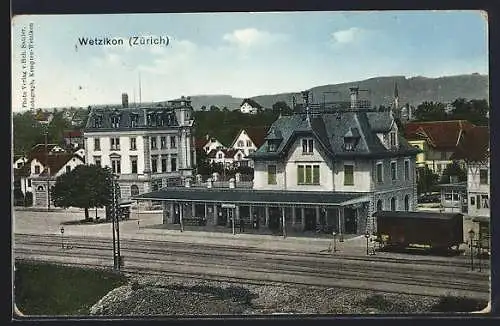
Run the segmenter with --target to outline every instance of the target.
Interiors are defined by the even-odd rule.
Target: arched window
[[[37,187],[37,191],[44,191],[44,187],[41,185]]]
[[[383,203],[381,199],[380,198],[377,202],[377,211],[382,211],[383,209]]]
[[[137,185],[132,185],[131,188],[131,196],[135,196],[139,195],[139,189]]]
[[[404,205],[405,211],[409,211],[409,195],[406,195],[404,198]]]
[[[394,197],[392,197],[390,201],[390,206],[392,211],[395,211],[396,209],[396,198]]]

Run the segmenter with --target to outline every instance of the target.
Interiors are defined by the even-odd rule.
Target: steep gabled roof
[[[456,148],[460,142],[460,138],[464,131],[467,131],[475,127],[474,125],[466,120],[451,120],[449,121],[414,122],[406,123],[405,130],[405,138],[409,140],[418,140],[427,139],[432,147],[439,150],[448,150]]]
[[[50,176],[53,176],[59,172],[64,165],[74,158],[81,161],[83,164],[84,162],[83,160],[79,155],[75,154],[66,153],[62,153],[60,154],[52,154],[48,156],[47,164],[50,169]],[[40,176],[47,176],[48,172],[46,166],[42,172],[41,172]]]
[[[221,151],[224,153],[224,157],[227,158],[234,158],[234,157],[237,153],[242,151],[238,149],[234,149],[230,148],[231,149],[213,149],[208,153],[208,157],[211,158],[217,158],[216,156],[219,151]]]
[[[254,100],[249,98],[243,100],[240,106],[242,106],[246,103],[247,103],[254,108],[260,109],[261,107],[262,109],[262,106]]]
[[[473,128],[464,132],[462,140],[454,153],[452,154],[451,159],[456,160],[463,159],[469,161],[474,161],[478,162],[488,160],[490,153],[489,154],[490,142],[489,127],[477,126]]]
[[[234,146],[238,138],[244,130],[246,133],[258,149],[265,141],[265,138],[268,132],[268,126],[253,126],[251,127],[246,127],[242,129],[236,134],[232,143],[231,142],[231,147],[235,147]]]

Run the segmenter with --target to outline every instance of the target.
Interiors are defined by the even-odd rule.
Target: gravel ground
[[[369,314],[388,313],[392,314],[407,313],[428,313],[439,302],[439,298],[414,295],[375,292],[366,290],[335,288],[298,287],[278,285],[253,285],[224,282],[152,276],[133,277],[129,284],[112,290],[90,309],[90,314],[110,316],[115,315],[142,316],[165,315],[248,315],[282,313],[307,314]]]

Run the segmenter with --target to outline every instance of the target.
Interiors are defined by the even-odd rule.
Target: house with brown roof
[[[83,133],[79,130],[65,130],[63,134],[64,142],[66,146],[74,148],[79,147],[83,147],[84,143]]]
[[[248,157],[251,153],[255,152],[258,148],[264,144],[266,135],[269,127],[265,126],[263,127],[248,127],[243,129],[238,132],[231,145],[230,148],[234,149],[238,149],[243,152],[245,157],[244,160],[248,162],[248,166],[253,167],[253,161]]]
[[[260,110],[262,109],[262,106],[258,103],[252,99],[248,98],[243,100],[241,105],[240,106],[240,111],[241,113],[250,114],[255,114]]]
[[[426,166],[435,173],[441,175],[447,166],[454,161],[453,156],[464,137],[466,133],[476,126],[466,120],[451,120],[448,121],[410,122],[405,125],[404,136],[412,146],[418,148],[423,151],[417,155],[417,167],[422,167]]]
[[[241,166],[247,166],[249,160],[245,160],[245,156],[244,152],[240,149],[233,149],[220,148],[216,149],[212,149],[208,154],[208,157],[210,164],[214,164],[221,163],[225,168]]]

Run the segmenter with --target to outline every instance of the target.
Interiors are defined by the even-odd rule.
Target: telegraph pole
[[[116,252],[115,228],[115,194],[114,179],[114,175],[112,175],[111,179],[112,195],[111,212],[112,226],[113,246],[113,257],[114,269],[117,269]]]

